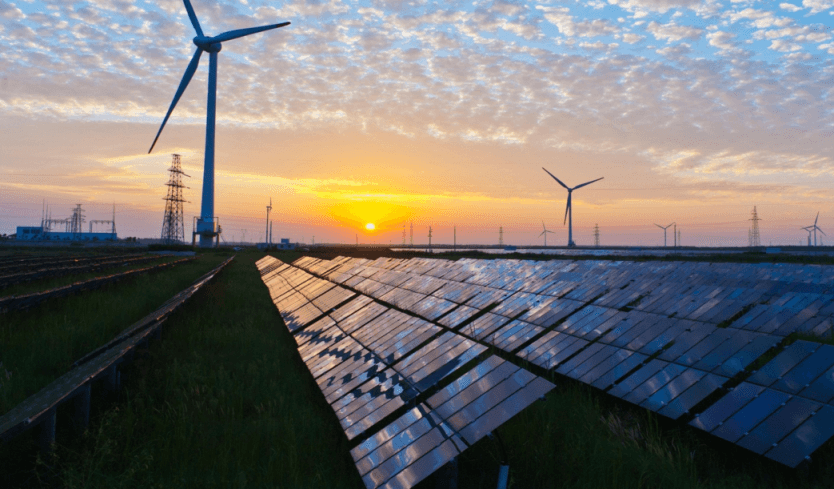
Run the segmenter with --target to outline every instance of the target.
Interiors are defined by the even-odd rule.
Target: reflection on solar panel
[[[309,272],[372,296],[404,313],[367,302],[335,320],[387,363],[416,393],[428,393],[440,379],[458,376],[445,389],[453,389],[457,382],[476,382],[460,372],[464,364],[482,358],[488,346],[505,355],[592,386],[673,419],[678,419],[784,464],[794,467],[832,436],[834,419],[817,415],[834,410],[834,347],[807,341],[788,342],[790,333],[830,334],[834,325],[834,268],[803,265],[552,260],[547,262],[463,259],[455,262],[428,258],[367,260],[341,257],[334,260],[300,259],[293,268],[269,263],[258,264],[279,308],[284,304],[293,327],[313,314],[304,310],[293,290],[313,293],[323,287],[304,275]],[[320,321],[299,331],[300,341],[312,342],[334,325]],[[436,413],[469,443],[474,432],[464,435],[466,413],[456,418]],[[480,364],[479,382],[485,387],[498,378],[497,367]],[[426,409],[441,409],[437,393],[425,401]],[[420,323],[403,319],[400,314],[421,318]],[[464,402],[450,395],[444,402]]]
[[[389,303],[408,310],[412,315],[391,308],[364,295],[354,296],[354,292],[292,266],[277,266],[271,258],[257,262],[274,301],[297,344],[299,354],[340,423],[348,440],[363,440],[350,452],[367,487],[411,487],[552,389],[554,385],[494,355],[483,361],[487,346],[431,322],[464,305],[428,294],[446,285],[439,279],[352,265],[353,260],[328,261],[303,258],[295,262],[313,273],[325,271],[360,290],[386,298]],[[543,328],[516,320],[519,325],[499,338],[505,347],[524,341]],[[487,374],[496,366],[509,373],[498,382]],[[406,282],[413,290],[401,289],[374,279]],[[459,323],[481,311],[473,307],[454,319]],[[441,407],[438,399],[445,394],[448,402]],[[439,382],[449,383],[436,393]],[[355,282],[345,275],[361,277]],[[511,319],[498,315],[504,323]]]

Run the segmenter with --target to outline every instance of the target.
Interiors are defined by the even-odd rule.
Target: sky
[[[542,170],[543,166],[569,186],[605,177],[573,194],[573,234],[578,245],[591,245],[596,224],[602,245],[662,246],[664,232],[654,225],[676,222],[685,246],[747,246],[752,207],[757,207],[762,244],[803,244],[818,211],[820,228],[834,236],[834,57],[834,0],[747,1],[641,0],[436,2],[419,0],[308,1],[191,0],[205,34],[290,20],[291,26],[224,43],[218,58],[215,210],[227,241],[263,241],[268,200],[273,201],[274,238],[321,242],[400,244],[413,225],[413,243],[426,243],[430,225],[433,243],[498,243],[500,227],[506,244],[542,244],[543,224],[549,231],[548,244],[566,244],[565,208],[567,192]],[[146,154],[194,51],[194,33],[181,0],[0,0],[0,233],[12,234],[19,225],[39,225],[45,201],[54,218],[68,218],[75,203],[83,204],[87,220],[110,218],[114,203],[119,236],[159,237],[172,152],[181,154],[187,182],[185,216],[187,237],[200,206],[205,128],[208,56],[203,61],[151,154]]]

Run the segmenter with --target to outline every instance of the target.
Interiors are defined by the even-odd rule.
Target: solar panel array
[[[435,306],[423,308],[423,318],[384,305],[357,287],[358,293],[269,256],[257,262],[262,278],[297,345],[299,353],[322,393],[336,415],[347,438],[357,444],[350,453],[367,488],[409,488],[425,478],[555,387],[551,383],[488,352],[485,344],[425,319],[442,315]],[[315,273],[323,271],[310,263],[309,271]]]
[[[304,256],[293,264],[332,283],[348,287],[461,335],[471,341],[491,345],[519,359],[579,381],[667,417],[684,422],[794,468],[834,434],[834,347],[807,341],[793,342],[786,337],[792,333],[830,335],[834,317],[834,267],[778,264],[720,264],[697,262],[554,261],[540,262],[509,260],[376,259],[340,258],[327,261]]]

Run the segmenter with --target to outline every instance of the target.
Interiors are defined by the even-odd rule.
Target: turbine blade
[[[198,48],[195,53],[185,72],[167,113],[149,150],[148,153],[151,153],[166,123],[175,107],[189,83],[193,76],[198,66],[202,51],[202,49]]]
[[[819,210],[818,213],[815,219],[815,221],[814,225],[816,226],[818,221],[819,214]]]
[[[656,226],[662,229],[666,229],[664,228],[662,228],[664,227],[660,225],[655,223]]]
[[[824,235],[828,236],[823,232],[823,230],[818,227],[816,227],[817,230]]]
[[[258,27],[234,30],[220,34],[212,38],[212,42],[223,42],[235,39],[257,33],[290,25],[290,22],[286,22],[278,24],[269,25]]]
[[[195,12],[189,0],[183,0],[190,20],[198,36],[202,36],[204,35],[198,20]]]
[[[540,237],[545,234],[544,230],[541,234],[540,232],[540,235],[537,236]]]
[[[574,190],[588,185],[595,182],[603,179],[605,177],[601,177],[601,178],[596,179],[582,184],[575,187],[574,186]]]
[[[565,216],[564,220],[563,225],[566,224],[568,215],[571,205],[571,192],[569,192],[567,202]]]
[[[561,185],[566,189],[568,190],[572,190],[568,187],[556,177],[547,170],[546,169],[542,167],[543,170],[547,173]]]

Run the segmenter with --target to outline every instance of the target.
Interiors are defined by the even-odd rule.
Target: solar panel
[[[770,389],[765,389],[742,408],[719,423],[717,427],[713,430],[712,434],[734,443],[744,436],[757,425],[776,411],[791,397],[787,394]]]
[[[445,424],[421,405],[408,413],[388,426],[380,438],[390,435],[388,440],[381,442],[375,438],[369,439],[371,446],[375,446],[374,450],[357,460],[357,467],[366,486],[370,489],[380,487],[397,487],[408,488],[412,487],[456,456],[465,445]],[[416,417],[420,417],[405,428],[398,429]],[[355,454],[351,452],[355,459],[361,451]]]
[[[517,357],[591,385],[676,420],[698,407],[699,411],[690,424],[792,467],[834,434],[833,407],[823,404],[834,401],[834,348],[801,341],[790,346],[718,400],[701,408],[730,378],[742,372],[792,331],[829,331],[834,324],[834,294],[829,293],[833,276],[809,267],[681,263],[641,263],[563,260],[546,263],[505,260],[378,259],[373,261],[344,258],[325,260],[304,258],[291,267],[274,260],[258,261],[258,268],[317,383],[339,419],[349,439],[370,436],[352,455],[367,485],[408,488],[440,465],[475,441],[550,388],[550,384],[502,359],[492,356],[463,374],[461,370],[487,351],[482,342],[512,353],[533,340]],[[415,316],[395,311],[332,284],[340,282],[467,336],[455,335]],[[405,409],[406,403],[450,376],[454,380],[413,409]],[[727,328],[714,327],[752,304],[756,304]],[[403,416],[383,428],[379,422],[397,412]],[[638,300],[633,311],[617,310]],[[493,310],[482,315],[483,308],[493,304]]]
[[[782,376],[783,377],[770,386],[775,389],[793,394],[797,393],[803,389],[809,387],[812,382],[819,377],[834,364],[834,346],[828,345],[821,345],[818,349]]]
[[[765,456],[790,467],[795,467],[805,460],[808,456],[834,435],[834,408],[824,404],[816,414],[809,417],[795,430],[789,435],[781,440],[776,446],[765,452]]]
[[[761,454],[774,447],[778,446],[778,442],[821,408],[822,404],[799,397],[793,397],[785,402],[782,406],[753,429],[737,442],[738,445],[756,453]]]
[[[554,388],[552,384],[516,366],[492,357],[475,368],[487,372],[480,376],[466,374],[430,398],[427,403],[471,444],[475,443],[487,433],[506,421],[549,391]]]
[[[616,352],[607,357],[598,365],[578,379],[601,389],[606,389],[633,369],[642,363],[647,357],[641,354],[628,351],[629,350],[616,349]]]
[[[712,374],[707,374],[693,384],[681,393],[675,396],[671,396],[664,407],[660,408],[657,412],[672,419],[677,419],[686,414],[694,407],[708,396],[718,391],[728,378]]]

